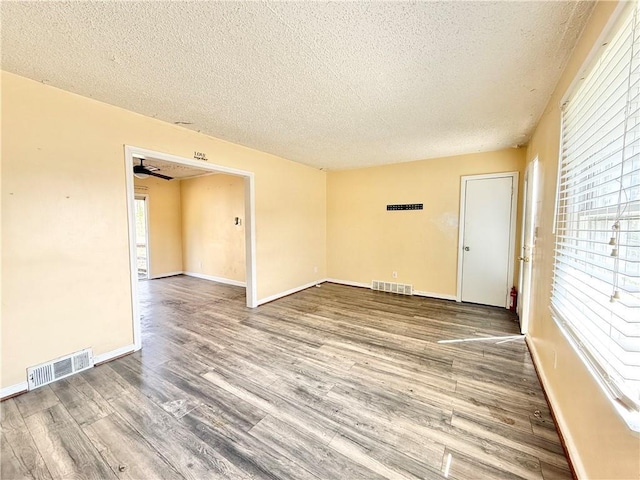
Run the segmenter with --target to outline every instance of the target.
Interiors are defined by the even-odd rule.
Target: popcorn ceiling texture
[[[213,2],[2,2],[2,69],[86,96],[169,122],[189,122],[184,127],[320,168],[341,169],[415,160],[503,148],[527,142],[594,5],[590,2]]]

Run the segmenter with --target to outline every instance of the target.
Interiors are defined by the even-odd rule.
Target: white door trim
[[[464,239],[465,212],[466,198],[466,183],[471,180],[494,179],[498,178],[511,177],[513,181],[513,189],[511,199],[511,218],[510,227],[508,273],[508,281],[512,282],[514,273],[514,260],[517,212],[518,186],[519,173],[517,172],[508,172],[491,174],[471,175],[461,176],[461,190],[459,210],[459,227],[457,271],[457,281],[456,302],[462,302],[462,255]],[[505,308],[509,307],[509,293],[508,288],[505,294]]]
[[[142,346],[141,339],[141,325],[137,294],[138,287],[136,255],[136,250],[133,241],[135,237],[135,199],[133,168],[135,156],[144,158],[151,157],[156,159],[216,172],[243,177],[245,184],[245,231],[246,253],[246,299],[247,307],[254,308],[258,307],[257,293],[256,250],[255,227],[255,182],[254,173],[213,164],[204,161],[191,159],[170,154],[133,146],[125,145],[125,172],[129,235],[131,282],[131,302],[133,318],[133,329],[135,350],[139,350]]]

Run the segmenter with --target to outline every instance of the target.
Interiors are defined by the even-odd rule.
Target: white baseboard
[[[533,341],[527,336],[525,339],[534,364],[542,385],[544,391],[550,404],[550,407],[566,451],[577,478],[588,478],[587,474],[578,451],[573,440],[562,411],[558,406],[558,402],[553,389],[549,385],[545,371],[542,367],[537,349]]]
[[[28,383],[29,382],[25,381],[0,389],[0,400],[21,393],[28,391]]]
[[[173,276],[180,275],[184,273],[183,271],[176,271],[174,272],[170,272],[152,276],[149,277],[149,279],[156,279],[168,277]]]
[[[185,275],[216,282],[230,285],[242,287],[246,287],[246,282],[239,281],[222,277],[218,277],[199,273],[186,271],[181,273]]]
[[[414,290],[412,295],[439,299],[456,301],[456,296],[454,295],[443,294],[439,293],[429,292]]]
[[[258,306],[278,299],[309,288],[324,283],[327,279],[319,279],[319,280],[303,285],[299,286],[283,292],[278,293],[262,299],[258,300],[257,304]]]
[[[100,364],[135,351],[135,345],[131,344],[99,355],[94,355],[93,359],[95,364]]]
[[[344,280],[329,278],[325,280],[330,283],[340,284],[343,285],[357,287],[366,288],[370,289],[371,287],[371,283],[368,283],[356,282]]]

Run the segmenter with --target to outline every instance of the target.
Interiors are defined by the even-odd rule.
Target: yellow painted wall
[[[498,151],[352,170],[329,172],[327,179],[327,212],[328,276],[335,279],[368,284],[372,279],[412,284],[415,290],[442,295],[456,296],[457,282],[458,234],[461,176],[468,175],[515,171],[522,173],[525,149],[508,149]],[[424,210],[387,212],[386,204],[424,203]],[[394,271],[398,273],[397,279],[391,278]]]
[[[244,282],[245,278],[245,265],[244,182],[243,178],[229,175],[216,174],[181,181],[182,215],[183,263],[184,271]],[[235,217],[241,219],[241,225],[235,226]]]
[[[255,176],[257,267],[258,300],[326,277],[326,173],[268,154],[227,142],[3,72],[1,88],[2,98],[2,373],[1,386],[6,387],[26,380],[26,367],[90,346],[99,355],[133,343],[124,151],[125,144],[192,158],[194,151],[204,152],[211,163],[253,172]]]
[[[536,129],[527,151],[528,162],[538,156],[540,171],[538,236],[533,261],[533,297],[530,328],[530,344],[538,361],[541,375],[558,419],[580,478],[599,479],[640,479],[640,436],[631,432],[615,411],[562,334],[550,316],[549,303],[553,265],[554,236],[552,232],[553,225],[560,133],[560,102],[611,16],[616,6],[614,2],[598,3],[590,21]]]
[[[147,201],[149,238],[150,278],[160,277],[165,275],[183,271],[182,248],[181,181],[168,181],[150,177],[145,179],[134,178],[135,194],[148,195]]]

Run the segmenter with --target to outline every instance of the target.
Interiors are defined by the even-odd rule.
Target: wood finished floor
[[[1,478],[82,479],[228,478],[309,479],[441,479],[451,454],[449,478],[462,479],[498,478],[559,479],[572,478],[529,354],[522,340],[498,344],[491,342],[437,344],[442,339],[518,334],[514,316],[502,309],[398,295],[330,284],[312,288],[253,310],[245,308],[244,289],[183,276],[140,282],[144,345],[141,351],[1,403]]]

